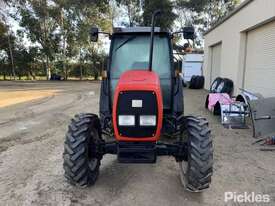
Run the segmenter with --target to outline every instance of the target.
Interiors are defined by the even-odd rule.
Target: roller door
[[[257,93],[261,93],[264,97],[268,97],[275,96],[275,21],[272,22],[251,31],[247,32],[247,51],[245,71],[244,85],[245,89],[249,90],[249,91]]]
[[[211,69],[210,82],[212,83],[215,79],[215,78],[220,76],[221,66],[221,57],[222,45],[221,43],[216,45],[212,47],[211,48],[212,52],[211,61]]]

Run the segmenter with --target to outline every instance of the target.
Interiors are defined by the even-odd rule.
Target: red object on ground
[[[160,82],[159,77],[154,71],[140,70],[130,70],[123,73],[120,78],[117,85],[114,96],[113,107],[112,115],[115,138],[119,141],[143,142],[155,142],[159,140],[162,126],[163,112],[163,106],[161,90]],[[118,101],[119,93],[126,91],[150,91],[155,92],[157,98],[158,108],[158,118],[157,123],[158,121],[156,133],[153,137],[144,137],[140,138],[126,137],[120,136],[117,125],[117,105]]]

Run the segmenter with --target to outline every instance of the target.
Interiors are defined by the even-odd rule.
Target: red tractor
[[[155,28],[155,18],[160,12],[155,12],[152,17],[152,27],[122,28],[114,29],[113,34],[109,34],[111,41],[108,69],[104,73],[101,88],[99,117],[95,114],[78,114],[72,120],[66,135],[64,154],[63,153],[65,175],[66,179],[74,185],[85,186],[93,185],[98,178],[101,159],[106,154],[116,155],[119,163],[155,163],[158,156],[174,156],[180,167],[181,179],[186,189],[193,192],[199,192],[209,187],[213,170],[213,147],[207,120],[203,118],[183,115],[183,93],[182,80],[174,68],[173,59],[172,39],[174,34]],[[185,27],[182,31],[185,39],[193,39],[194,31],[193,27]],[[91,28],[91,41],[97,41],[99,32],[98,28]],[[172,142],[161,142],[160,137],[164,135],[174,136],[176,140]],[[111,141],[107,141],[108,137],[115,138]]]

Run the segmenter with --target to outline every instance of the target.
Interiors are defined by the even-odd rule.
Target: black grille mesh
[[[157,122],[156,126],[140,126],[139,123],[139,116],[142,115],[156,115],[157,119],[158,117],[158,112],[156,95],[154,92],[144,91],[124,91],[126,92],[121,92],[119,95],[117,107],[117,124],[118,122],[118,115],[134,115],[135,117],[135,126],[119,126],[118,124],[118,130],[120,135],[126,137],[151,137],[155,135],[158,122]],[[132,107],[132,100],[142,100],[142,108]]]

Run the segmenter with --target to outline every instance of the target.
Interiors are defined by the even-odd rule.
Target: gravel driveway
[[[70,186],[63,177],[62,159],[64,135],[70,119],[75,113],[86,112],[98,113],[100,83],[92,82],[41,82],[29,83],[11,82],[0,82],[0,92],[24,90],[46,91],[53,90],[57,92],[46,97],[0,108],[0,205],[90,205],[94,206],[101,205],[134,206],[146,205],[151,206],[179,206],[183,205],[187,206],[206,205],[212,206],[229,205],[254,205],[252,204],[237,204],[232,201],[224,203],[224,192],[235,192],[239,194],[255,192],[257,194],[268,194],[272,201],[268,204],[261,203],[257,205],[275,205],[275,152],[260,152],[257,147],[251,145],[253,139],[251,130],[227,130],[222,127],[217,117],[212,116],[209,112],[204,109],[204,100],[206,92],[202,90],[185,90],[185,106],[186,114],[202,115],[208,118],[214,139],[214,172],[213,181],[210,189],[201,194],[189,193],[183,190],[179,178],[179,167],[172,157],[164,157],[158,158],[157,164],[147,165],[140,164],[136,165],[118,164],[115,156],[107,155],[103,158],[99,179],[93,187],[83,189]]]

